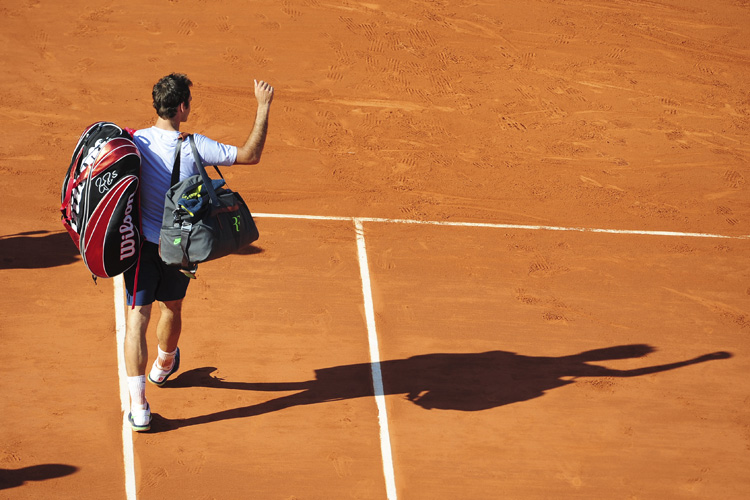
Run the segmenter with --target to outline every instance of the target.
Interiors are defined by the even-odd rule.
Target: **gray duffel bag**
[[[240,195],[225,186],[225,182],[218,168],[214,167],[223,179],[209,179],[193,140],[188,136],[194,158],[200,174],[191,176],[173,185],[166,194],[159,248],[160,255],[165,264],[177,266],[184,270],[193,272],[198,263],[214,260],[243,250],[259,238],[259,233],[248,207]],[[179,154],[180,148],[178,143],[178,151],[175,167],[178,173],[173,178],[179,178]]]

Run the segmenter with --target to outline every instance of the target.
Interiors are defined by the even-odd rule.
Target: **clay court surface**
[[[324,0],[61,2],[6,0],[0,4],[0,83],[0,295],[4,319],[0,328],[0,498],[6,499],[524,499],[740,499],[750,497],[750,92],[750,2],[726,0],[328,1]],[[60,186],[75,143],[86,125],[103,119],[138,129],[152,124],[151,85],[171,71],[186,72],[193,81],[193,112],[185,128],[233,145],[245,142],[255,115],[252,79],[266,79],[276,87],[265,154],[260,165],[224,169],[230,186],[241,193],[257,216],[261,237],[251,252],[202,265],[186,299],[181,371],[163,388],[146,388],[155,416],[151,433],[135,434],[123,426],[118,349],[122,309],[116,280],[92,281],[59,219]]]

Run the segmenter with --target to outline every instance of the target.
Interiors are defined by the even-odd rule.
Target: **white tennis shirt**
[[[141,224],[143,235],[147,241],[158,244],[163,215],[165,196],[171,185],[171,174],[174,163],[179,132],[165,130],[155,127],[137,130],[134,135],[134,141],[141,155],[140,197],[141,209]],[[228,166],[234,164],[237,156],[237,147],[220,143],[199,134],[193,134],[191,138],[195,143],[204,165],[217,165]],[[187,140],[182,143],[181,152],[180,181],[199,173],[195,164],[190,145]]]

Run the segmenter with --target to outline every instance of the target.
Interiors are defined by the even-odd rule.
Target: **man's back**
[[[147,241],[158,243],[163,214],[165,196],[172,184],[171,179],[176,152],[176,147],[180,133],[155,127],[135,131],[134,138],[142,159],[141,184],[141,212],[143,233]],[[237,148],[219,143],[196,133],[192,138],[205,164],[231,165],[235,162]],[[180,163],[180,181],[198,173],[190,146],[187,142],[183,142]]]

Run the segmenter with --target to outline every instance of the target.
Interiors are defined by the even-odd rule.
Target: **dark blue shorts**
[[[156,301],[162,302],[179,300],[184,298],[191,279],[181,272],[178,267],[166,265],[161,259],[158,252],[158,245],[150,242],[144,242],[141,252],[140,265],[132,267],[124,273],[124,278],[127,295],[127,305],[133,305],[133,297],[136,269],[138,268],[137,288],[135,305],[140,306],[148,305]]]

